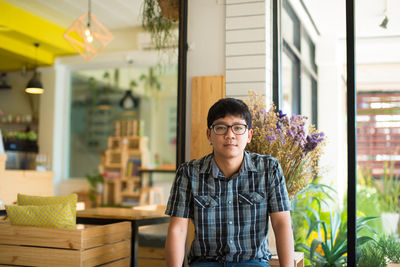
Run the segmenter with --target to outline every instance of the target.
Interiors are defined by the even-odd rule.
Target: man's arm
[[[293,234],[291,226],[291,220],[289,211],[285,211],[279,212],[270,213],[271,223],[274,231],[279,261],[281,267],[292,267],[294,262],[294,243]]]
[[[189,220],[188,218],[184,218],[176,217],[171,216],[168,231],[165,248],[166,258],[167,267],[182,267],[184,259],[185,253],[185,246]]]

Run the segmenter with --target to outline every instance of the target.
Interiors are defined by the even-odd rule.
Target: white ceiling
[[[84,0],[3,0],[3,1],[23,10],[63,27],[68,27],[79,17],[83,14],[88,12],[88,1]],[[101,21],[103,25],[110,29],[117,29],[141,25],[140,17],[139,16],[143,0],[91,0],[91,11],[94,16]]]
[[[357,38],[391,36],[400,36],[400,0],[355,0],[355,24],[356,34]],[[303,0],[309,10],[317,25],[320,32],[327,33],[334,31],[341,37],[345,37],[346,23],[346,0]],[[386,30],[379,26],[384,18],[385,8],[389,21]]]

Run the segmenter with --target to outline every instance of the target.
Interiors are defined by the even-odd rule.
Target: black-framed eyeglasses
[[[245,124],[237,124],[231,125],[219,124],[215,124],[210,127],[210,129],[214,129],[213,130],[216,135],[225,135],[228,131],[229,128],[231,128],[233,133],[236,135],[242,135],[246,132],[247,128],[247,125]]]

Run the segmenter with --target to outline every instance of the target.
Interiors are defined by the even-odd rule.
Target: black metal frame
[[[280,23],[281,0],[272,1],[272,31],[273,37],[272,46],[273,50],[272,67],[272,91],[273,101],[277,109],[281,109],[282,101],[282,97],[279,92],[281,91],[281,59],[282,51],[281,42],[282,44],[281,37]]]
[[[356,170],[357,166],[356,159],[357,138],[356,133],[356,100],[355,75],[355,9],[354,0],[346,0],[346,35],[347,69],[347,137],[348,153],[347,157],[348,161],[348,188],[347,209],[348,213],[347,234],[347,266],[356,266],[356,248],[357,244],[356,219],[356,212],[357,208],[356,201]]]
[[[185,161],[185,153],[186,147],[185,142],[186,134],[185,136],[186,126],[186,87],[187,65],[187,51],[188,47],[187,42],[187,12],[188,0],[180,0],[179,13],[179,41],[178,48],[179,46],[178,63],[178,99],[177,130],[177,146],[176,163],[177,167]]]
[[[356,107],[355,68],[355,9],[354,0],[346,0],[346,34],[347,66],[347,139],[348,146],[347,150],[348,164],[348,187],[347,210],[348,214],[347,233],[347,266],[356,266],[356,248],[357,244],[356,219],[356,150],[357,139],[356,136]],[[280,45],[281,39],[280,24],[279,26],[281,7],[281,0],[273,1],[273,23],[272,27],[273,31],[273,100],[277,107],[281,108],[281,97],[279,93],[281,85],[281,56],[282,50]]]

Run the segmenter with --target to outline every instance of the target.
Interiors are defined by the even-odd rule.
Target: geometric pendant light
[[[89,61],[101,51],[105,46],[109,44],[113,38],[112,34],[108,30],[108,29],[99,22],[91,13],[91,0],[88,0],[88,13],[84,14],[75,21],[67,30],[64,34],[64,37],[77,52],[83,57],[85,61]]]
[[[39,43],[36,43],[34,44],[35,48],[35,63],[34,74],[32,78],[29,81],[26,87],[25,91],[26,93],[35,94],[43,94],[44,91],[43,86],[40,80],[40,75],[37,71],[37,48],[39,47]]]

